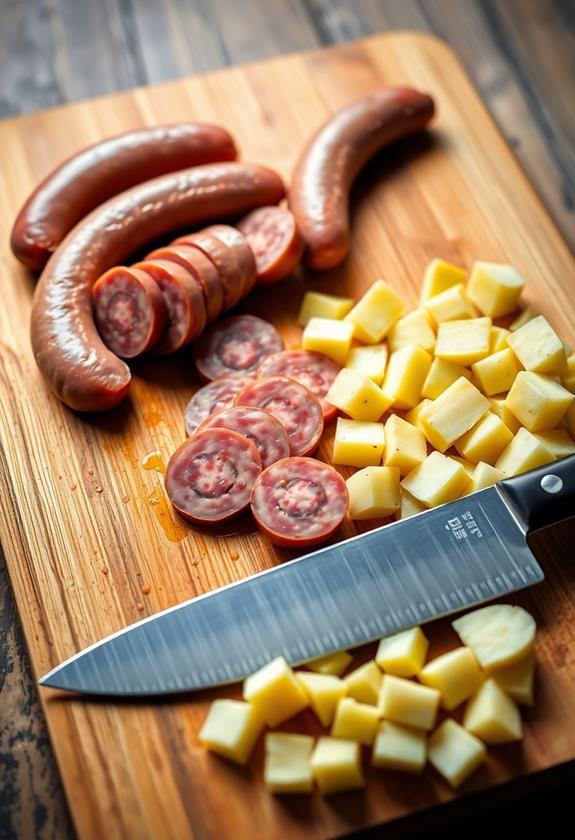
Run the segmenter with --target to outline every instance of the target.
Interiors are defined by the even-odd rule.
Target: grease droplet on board
[[[230,558],[232,561],[236,561],[239,559],[239,555],[237,551],[232,551],[230,554]]]
[[[144,411],[143,415],[143,419],[147,427],[151,428],[159,424],[162,420],[162,415],[157,410],[152,408]]]
[[[158,484],[146,497],[148,501],[155,513],[158,521],[169,541],[173,542],[177,542],[183,539],[187,536],[188,530],[184,524],[173,518],[172,509],[166,498],[161,485]]]
[[[101,571],[103,575],[108,575],[109,572],[108,568],[104,567],[102,567]]]
[[[143,611],[145,608],[144,604],[142,602],[138,602],[136,605],[137,610],[139,611]]]
[[[150,594],[151,590],[151,586],[148,584],[146,584],[142,586],[142,591],[144,595],[146,595]]]
[[[148,453],[143,457],[141,463],[145,470],[154,470],[159,473],[163,474],[165,471],[165,465],[161,453],[158,451],[153,451]]]
[[[71,485],[70,486],[70,490],[73,491],[77,488],[77,484],[75,483]]]
[[[103,487],[99,485],[95,488],[96,493],[100,494],[103,493]]]
[[[122,497],[122,499],[123,503],[128,504],[130,500],[130,496],[126,495]]]

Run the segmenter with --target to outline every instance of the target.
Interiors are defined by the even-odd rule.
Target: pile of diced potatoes
[[[307,291],[298,317],[303,330],[302,348],[323,353],[343,366],[326,397],[344,416],[338,417],[332,455],[333,464],[360,468],[348,480],[351,518],[405,517],[492,485],[497,481],[575,453],[575,353],[563,343],[546,319],[529,308],[522,311],[506,329],[493,319],[507,319],[516,312],[525,282],[513,267],[476,261],[468,278],[465,270],[436,258],[425,271],[419,307],[406,314],[404,303],[388,284],[378,279],[359,301]]]
[[[374,659],[345,674],[352,662],[352,655],[342,650],[306,664],[307,670],[294,671],[282,657],[275,659],[247,678],[243,686],[243,701],[222,699],[213,702],[198,739],[205,747],[239,764],[245,764],[265,727],[273,729],[309,707],[329,733],[320,737],[294,732],[266,732],[265,741],[264,784],[273,793],[311,793],[315,787],[324,795],[365,786],[362,750],[370,752],[372,766],[419,774],[428,762],[456,789],[486,759],[486,746],[520,741],[523,733],[518,704],[533,705],[535,619],[521,607],[500,604],[483,607],[454,620],[452,624],[463,645],[426,662],[429,642],[419,626],[381,640]],[[447,715],[465,704],[460,723]]]

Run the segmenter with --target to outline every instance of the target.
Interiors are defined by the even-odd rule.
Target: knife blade
[[[527,545],[527,533],[575,515],[575,455],[560,461],[507,480],[456,501],[319,550],[198,597],[137,622],[74,655],[41,678],[39,685],[77,692],[128,697],[189,691],[241,680],[279,654],[295,665],[342,648],[350,648],[527,587],[543,580],[543,572]]]

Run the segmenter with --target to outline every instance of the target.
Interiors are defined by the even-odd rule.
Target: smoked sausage
[[[215,413],[233,406],[234,400],[238,393],[248,385],[252,384],[255,380],[249,377],[231,377],[227,378],[221,378],[209,383],[198,389],[187,404],[184,415],[185,430],[187,435],[191,436],[203,422]]]
[[[296,380],[317,396],[321,404],[325,423],[331,422],[337,416],[337,408],[325,400],[326,395],[341,368],[336,362],[323,354],[317,352],[300,349],[282,351],[267,357],[258,368],[257,379],[280,376]]]
[[[223,286],[218,272],[213,263],[199,250],[190,246],[183,245],[177,246],[174,245],[157,249],[147,255],[146,260],[153,260],[157,259],[176,263],[190,271],[197,279],[201,286],[203,292],[207,323],[213,322],[221,313],[223,305]]]
[[[221,377],[244,376],[252,375],[267,356],[284,349],[283,340],[273,325],[255,316],[247,315],[239,315],[230,317],[216,323],[206,330],[194,348],[194,360],[198,374],[205,381],[212,381]]]
[[[304,241],[297,227],[294,216],[289,210],[275,206],[258,208],[239,221],[237,227],[246,238],[255,257],[258,284],[272,284],[286,277],[298,264],[304,251]]]
[[[214,414],[204,420],[200,426],[199,431],[209,428],[225,428],[236,432],[253,441],[259,452],[264,468],[281,459],[288,457],[290,453],[290,445],[287,433],[279,421],[271,414],[265,410],[249,406],[232,406]]]

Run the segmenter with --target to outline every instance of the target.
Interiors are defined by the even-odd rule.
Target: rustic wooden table
[[[575,75],[575,0],[299,0],[92,0],[0,0],[0,118],[101,94],[290,51],[302,50],[357,38],[383,30],[407,28],[434,32],[454,47],[567,241],[575,246],[575,167],[573,79]],[[40,710],[2,558],[0,552],[0,838],[73,837],[73,832]],[[494,819],[485,802],[478,811],[467,802],[466,809],[448,808],[447,821],[458,832],[464,821]],[[549,777],[544,812],[564,800],[564,778]],[[491,824],[490,837],[499,837],[511,815],[498,805],[497,822]],[[532,806],[523,805],[532,828],[540,817],[538,798]],[[422,820],[400,829],[400,836],[413,836],[426,828]]]

